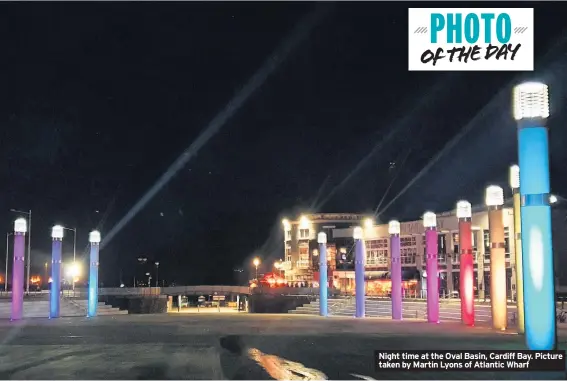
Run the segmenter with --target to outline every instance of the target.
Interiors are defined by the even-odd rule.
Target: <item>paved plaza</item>
[[[272,379],[259,363],[266,365],[246,353],[263,353],[263,359],[273,363],[289,361],[300,363],[320,378],[324,376],[329,379],[362,379],[352,374],[381,379],[565,379],[565,375],[556,373],[515,373],[391,372],[375,372],[373,360],[373,350],[381,349],[524,349],[522,337],[512,333],[496,333],[485,327],[467,328],[457,323],[431,324],[413,321],[395,322],[383,319],[323,318],[314,316],[243,314],[203,313],[197,314],[139,315],[104,316],[95,318],[28,319],[17,323],[0,319],[0,379]],[[567,345],[567,338],[561,337],[562,349]]]

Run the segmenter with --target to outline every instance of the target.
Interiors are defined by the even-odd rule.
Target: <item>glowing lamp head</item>
[[[64,235],[64,230],[63,226],[59,225],[55,225],[52,229],[52,233],[51,235],[52,239],[62,239]]]
[[[99,231],[95,230],[89,233],[89,242],[92,243],[100,243],[101,241],[101,235]]]
[[[504,193],[502,188],[498,186],[493,186],[486,187],[486,194],[485,201],[487,206],[500,206],[504,204]]]
[[[513,94],[513,111],[515,120],[519,121],[526,119],[546,119],[550,116],[549,105],[548,86],[545,84],[537,82],[526,82],[515,87]]]
[[[357,226],[357,227],[354,228],[353,233],[353,237],[355,240],[359,240],[363,238],[363,230],[362,228]]]
[[[550,204],[554,204],[557,203],[558,199],[557,196],[553,195],[550,195],[549,198],[549,202]]]
[[[19,218],[15,220],[14,225],[14,232],[17,233],[26,233],[27,231],[27,222],[25,218]]]
[[[388,231],[390,235],[399,235],[401,231],[401,227],[400,222],[396,220],[392,220],[391,222],[390,220],[388,227]]]
[[[370,229],[373,228],[374,224],[374,223],[373,219],[369,218],[366,218],[364,221],[364,226],[366,229]]]
[[[425,212],[423,216],[423,223],[425,228],[435,228],[437,224],[436,223],[436,214],[432,212]]]
[[[284,219],[282,220],[282,224],[283,226],[285,231],[287,231],[291,230],[291,225],[288,219]]]
[[[512,189],[519,189],[520,187],[520,169],[518,165],[512,165],[510,168],[509,179],[510,185]]]
[[[456,212],[457,218],[461,219],[462,218],[471,218],[472,216],[472,208],[471,203],[467,202],[469,201],[458,201],[456,208]]]
[[[301,216],[300,219],[300,228],[308,228],[310,223],[309,219],[305,216]]]
[[[319,244],[326,244],[327,242],[327,234],[323,232],[319,232],[321,233],[318,233],[318,237],[317,239]]]
[[[255,267],[259,266],[260,262],[259,258],[255,258],[253,261],[254,266],[257,266]]]

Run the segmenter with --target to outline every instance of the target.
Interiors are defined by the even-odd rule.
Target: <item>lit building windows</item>
[[[309,239],[310,237],[310,232],[308,228],[302,228],[300,229],[299,230],[299,239]]]

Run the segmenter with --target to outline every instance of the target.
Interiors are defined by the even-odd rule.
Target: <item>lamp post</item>
[[[464,324],[470,326],[474,326],[475,315],[474,306],[474,263],[472,245],[472,205],[467,201],[458,201],[456,208],[456,213],[458,220],[460,261],[460,290],[459,290],[461,305],[461,319]]]
[[[50,318],[58,318],[60,314],[60,302],[61,280],[61,266],[62,260],[61,256],[62,250],[62,241],[64,234],[64,228],[59,225],[55,225],[52,229],[52,277],[50,299]]]
[[[48,265],[47,261],[46,263],[45,261],[44,268],[44,276],[45,280],[44,281],[46,286],[50,285],[49,284],[48,266]]]
[[[365,284],[364,280],[365,274],[364,263],[365,263],[364,259],[365,249],[364,251],[363,229],[360,227],[355,227],[353,233],[353,237],[355,241],[355,301],[356,305],[355,316],[357,318],[361,318],[365,317]]]
[[[397,320],[402,320],[402,272],[400,248],[401,244],[400,236],[401,228],[399,221],[394,220],[389,222],[388,230],[390,235],[391,265],[391,292],[392,314],[392,319]]]
[[[489,186],[486,190],[486,197],[485,201],[488,208],[489,229],[490,241],[490,296],[492,315],[493,328],[501,330],[505,330],[507,325],[507,296],[505,250],[504,230],[503,221],[503,211],[502,209],[504,202],[503,188],[496,186]]]
[[[14,224],[14,237],[12,277],[12,292],[11,315],[11,320],[20,320],[23,316],[23,301],[24,281],[25,241],[25,235],[27,231],[27,223],[25,218],[18,218]]]
[[[155,262],[156,270],[156,287],[159,287],[159,268],[160,262],[155,261],[157,262]]]
[[[77,229],[75,228],[71,228],[63,227],[64,230],[72,231],[74,235],[73,246],[73,264],[75,263],[76,259],[76,243]],[[74,292],[75,288],[75,280],[73,276],[72,283],[72,289]]]
[[[149,272],[147,272],[146,275],[148,278],[148,288],[152,287],[151,286],[151,278],[152,280],[151,273]]]
[[[88,307],[87,316],[92,317],[96,316],[98,304],[98,286],[99,256],[100,245],[101,239],[101,235],[99,231],[95,230],[89,233],[90,252],[89,281],[89,288]]]
[[[7,292],[8,269],[9,255],[9,237],[14,234],[9,232],[7,233],[6,234],[6,249],[5,268],[5,272],[4,287],[4,291]]]
[[[260,262],[259,258],[254,258],[253,263],[253,264],[255,267],[255,276],[256,282],[258,279],[258,267],[260,263]]]
[[[527,345],[530,350],[548,350],[555,349],[557,345],[556,328],[555,283],[551,226],[549,156],[548,141],[548,133],[545,122],[550,115],[548,89],[546,84],[535,82],[526,82],[515,87],[513,104],[514,118],[518,124],[518,152],[520,173],[521,217],[522,247],[523,294],[524,302],[524,324]]]
[[[26,293],[29,294],[30,278],[30,273],[31,251],[31,229],[32,211],[30,210],[27,212],[14,209],[10,209],[10,211],[16,213],[25,214],[28,216],[27,227],[28,240],[27,251],[27,269],[26,280],[27,278],[26,285]]]
[[[319,310],[320,316],[328,316],[328,288],[327,281],[328,283],[327,266],[327,235],[323,232],[318,233],[319,254],[319,297],[320,297]]]
[[[426,294],[427,302],[427,317],[429,322],[434,323],[439,323],[439,289],[438,266],[438,237],[436,225],[436,214],[432,212],[426,212],[423,217],[423,222],[425,230],[426,248],[426,272],[427,278],[426,282],[427,286]]]
[[[520,182],[520,169],[518,165],[514,165],[510,167],[510,184],[513,194],[513,208],[514,218],[515,262],[515,273],[517,317],[517,327],[518,333],[523,334],[525,330],[524,327],[524,299],[523,276],[522,245],[521,234],[521,209]]]

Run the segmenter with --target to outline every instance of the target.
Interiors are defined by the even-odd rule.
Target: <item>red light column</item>
[[[461,201],[457,203],[457,215],[459,223],[459,237],[460,259],[460,288],[461,314],[462,322],[469,326],[474,326],[474,270],[472,244],[472,229],[471,224],[472,212],[472,208],[470,203],[466,201]]]

